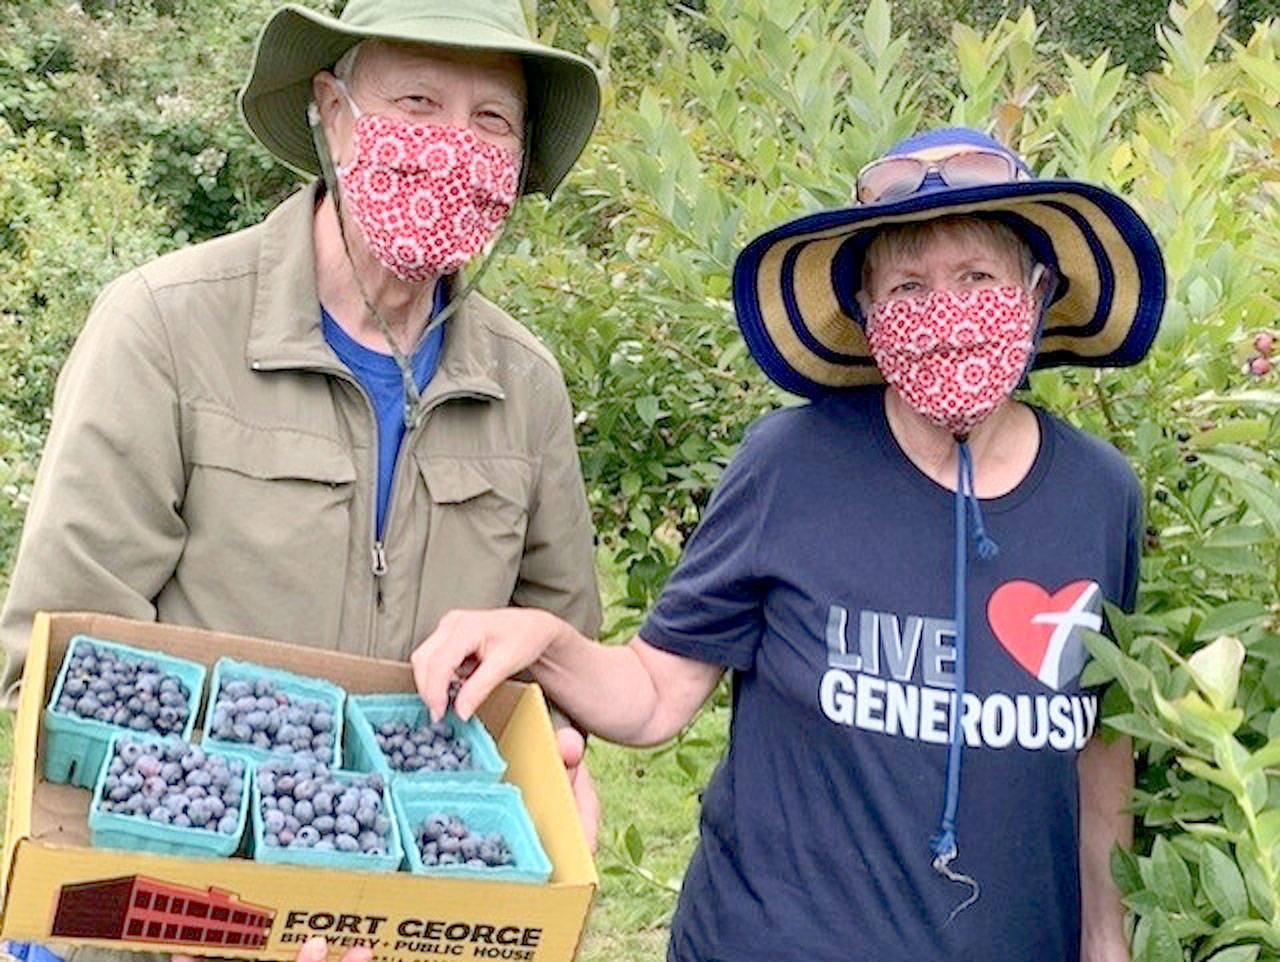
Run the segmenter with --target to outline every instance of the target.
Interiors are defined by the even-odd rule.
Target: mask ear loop
[[[1058,276],[1053,266],[1045,263],[1036,263],[1033,268],[1027,287],[1028,292],[1033,302],[1036,312],[1036,316],[1032,336],[1032,347],[1020,380],[1023,386],[1033,367],[1040,348],[1041,339],[1048,308],[1058,287]]]
[[[352,259],[343,216],[340,188],[317,106],[313,102],[308,105],[308,121],[326,189],[333,199],[341,241],[359,293],[366,309],[373,318],[387,343],[400,372],[404,397],[404,419],[406,431],[412,431],[420,424],[425,414],[412,363],[398,345],[385,318],[370,298]],[[455,313],[465,299],[473,292],[486,271],[506,234],[506,228],[517,203],[523,195],[526,179],[528,151],[522,148],[522,159],[515,201],[484,259],[458,294],[451,296],[445,307],[433,315],[419,337],[419,344],[435,329]],[[529,142],[530,123],[526,117],[525,144]],[[436,283],[448,283],[448,278],[440,278]]]

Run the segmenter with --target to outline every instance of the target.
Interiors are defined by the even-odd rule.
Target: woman
[[[857,205],[794,220],[752,241],[737,260],[734,289],[739,323],[753,355],[772,380],[812,402],[772,413],[751,426],[655,609],[630,645],[604,648],[545,612],[451,612],[413,656],[419,687],[434,713],[444,710],[448,681],[468,657],[479,661],[454,702],[465,718],[499,679],[528,665],[549,694],[582,725],[618,742],[647,745],[673,736],[697,711],[726,667],[733,670],[734,713],[727,755],[705,793],[701,834],[672,926],[670,960],[801,959],[1127,959],[1120,900],[1107,868],[1111,846],[1127,839],[1132,759],[1127,739],[1104,745],[1096,736],[1098,695],[1079,686],[1084,630],[1101,628],[1102,599],[1131,608],[1136,590],[1141,507],[1137,481],[1117,451],[1010,396],[1030,368],[1057,364],[1116,365],[1137,362],[1152,342],[1163,302],[1164,274],[1150,230],[1123,200],[1090,184],[1034,178],[1018,156],[978,132],[951,128],[911,137],[861,171]]]

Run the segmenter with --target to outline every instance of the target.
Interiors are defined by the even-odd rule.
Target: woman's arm
[[[509,608],[480,611],[450,611],[410,658],[417,686],[434,719],[442,716],[448,705],[448,684],[471,664],[475,666],[458,690],[453,707],[460,717],[468,719],[494,688],[504,680],[527,667],[551,699],[581,725],[607,739],[629,745],[653,745],[676,735],[690,720],[714,688],[722,670],[720,666],[665,652],[637,637],[624,646],[606,646],[587,638],[557,616],[535,609]]]
[[[1131,739],[1125,735],[1109,743],[1095,735],[1077,757],[1080,804],[1080,858],[1082,913],[1082,962],[1129,962],[1130,956],[1124,930],[1124,908],[1119,890],[1110,873],[1110,854],[1115,845],[1126,847],[1132,843],[1132,817],[1127,811],[1134,784],[1134,770]]]

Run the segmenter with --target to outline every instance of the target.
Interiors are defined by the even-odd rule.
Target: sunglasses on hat
[[[967,148],[935,161],[909,155],[881,157],[865,165],[857,175],[856,198],[859,203],[869,204],[906,196],[917,191],[930,173],[936,173],[947,186],[957,188],[1014,181],[1028,177],[1008,153],[980,148]]]

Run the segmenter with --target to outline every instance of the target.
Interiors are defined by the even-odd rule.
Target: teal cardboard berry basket
[[[70,639],[48,703],[44,710],[42,723],[46,736],[44,779],[53,783],[68,783],[87,789],[93,789],[114,735],[125,733],[147,737],[145,733],[96,719],[87,718],[55,708],[63,692],[72,657],[79,646],[90,645],[109,651],[123,661],[138,663],[149,661],[166,674],[176,676],[187,689],[188,714],[181,734],[184,739],[191,738],[202,697],[206,668],[199,663],[133,646],[83,635],[75,635]]]
[[[381,791],[382,811],[388,818],[385,853],[346,852],[335,849],[267,844],[261,793],[256,770],[250,794],[251,856],[256,862],[318,866],[374,872],[395,872],[402,866],[404,858],[399,826],[393,811],[393,804],[385,782]],[[368,777],[367,773],[343,771],[330,771],[331,775],[340,782],[349,782]]]
[[[237,826],[232,833],[223,833],[215,829],[179,826],[152,821],[146,816],[102,811],[104,788],[110,766],[104,763],[95,784],[89,810],[88,821],[93,847],[144,851],[212,858],[229,857],[239,848],[247,821],[250,792],[250,767],[245,766],[237,816]],[[139,742],[167,743],[168,739],[148,738],[128,733],[120,733],[111,739],[105,758],[112,758],[120,739],[131,738]],[[234,757],[220,753],[229,762]]]
[[[342,760],[342,740],[346,693],[344,689],[325,680],[224,657],[216,661],[210,680],[208,704],[205,713],[202,746],[208,750],[238,755],[251,767],[268,758],[296,754],[295,750],[286,746],[263,748],[250,743],[219,738],[214,732],[215,706],[224,681],[240,681],[255,682],[260,679],[268,681],[292,702],[302,699],[320,702],[329,709],[333,738],[331,759],[317,759],[331,768],[339,768]]]
[[[443,769],[421,768],[415,771],[404,771],[394,768],[380,747],[375,733],[378,726],[391,721],[405,721],[412,729],[430,721],[426,706],[417,694],[373,694],[350,696],[347,701],[347,718],[344,754],[347,768],[357,771],[378,771],[391,781],[428,782],[452,781],[490,783],[500,781],[506,771],[506,763],[499,753],[495,741],[477,717],[464,722],[449,710],[444,719],[454,737],[467,743],[471,764],[466,768]]]
[[[415,874],[446,878],[544,883],[550,878],[552,867],[527,811],[519,788],[513,784],[450,783],[432,784],[420,782],[399,781],[392,784],[391,793],[409,870]],[[417,843],[417,829],[432,814],[455,815],[463,820],[471,831],[480,834],[499,833],[506,839],[512,855],[512,863],[504,866],[476,866],[461,864],[428,866],[424,864]]]

